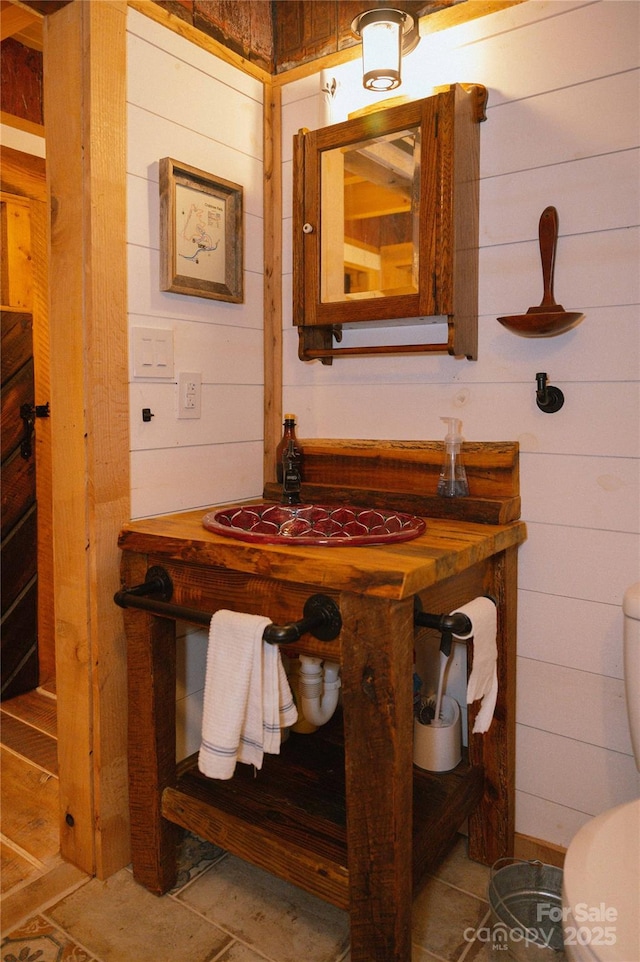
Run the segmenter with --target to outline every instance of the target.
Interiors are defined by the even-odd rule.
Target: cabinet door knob
[[[305,223],[302,228],[303,233],[308,234],[313,233],[314,229],[313,225],[309,223]]]

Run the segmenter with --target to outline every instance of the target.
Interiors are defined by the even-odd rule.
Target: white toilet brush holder
[[[432,719],[431,724],[422,724],[418,717],[414,718],[414,762],[418,767],[431,772],[445,772],[453,769],[461,762],[462,752],[461,721],[460,706],[454,698],[443,694],[441,704],[440,719]],[[428,700],[435,705],[435,698]]]

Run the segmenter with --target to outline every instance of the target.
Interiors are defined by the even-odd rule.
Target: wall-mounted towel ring
[[[210,625],[212,614],[195,609],[168,603],[173,593],[173,585],[169,575],[161,566],[154,566],[148,569],[145,582],[129,588],[125,587],[114,594],[114,602],[122,608],[130,607],[145,610],[162,617],[184,620],[206,626]],[[327,595],[317,594],[309,597],[305,603],[301,620],[283,625],[270,624],[265,629],[263,636],[264,642],[277,645],[295,643],[307,632],[322,641],[332,641],[339,635],[342,625],[340,610],[335,601]]]

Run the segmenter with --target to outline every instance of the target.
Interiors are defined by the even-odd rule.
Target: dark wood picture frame
[[[159,161],[160,217],[160,290],[238,303],[243,302],[243,187],[167,157]]]

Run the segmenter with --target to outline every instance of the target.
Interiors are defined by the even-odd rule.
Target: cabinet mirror
[[[420,127],[412,127],[346,146],[326,150],[321,153],[320,249],[320,301],[326,303],[418,292],[418,268],[419,264],[418,219],[420,192]]]
[[[431,97],[386,108],[314,131],[301,130],[294,138],[294,324],[298,325],[301,359],[321,358],[327,364],[336,356],[349,353],[445,352],[476,357],[479,122],[484,117],[485,87],[455,85]],[[339,347],[343,327],[353,325],[392,325],[406,319],[432,320],[444,316],[449,324],[448,343],[359,348]]]

